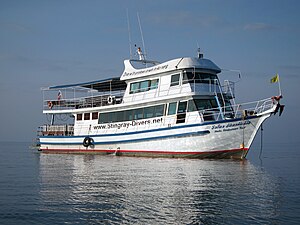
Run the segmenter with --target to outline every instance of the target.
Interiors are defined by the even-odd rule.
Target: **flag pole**
[[[279,93],[280,97],[282,94],[281,87],[279,74],[277,74],[278,78],[278,83]]]

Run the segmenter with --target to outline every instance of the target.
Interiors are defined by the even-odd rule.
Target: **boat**
[[[156,61],[146,60],[141,53],[137,59],[132,58],[124,60],[124,70],[121,76],[117,77],[74,84],[59,85],[42,88],[43,96],[43,112],[46,116],[48,122],[38,128],[39,150],[44,153],[112,154],[118,156],[127,156],[189,158],[226,158],[241,159],[245,158],[256,135],[263,122],[272,115],[278,112],[282,113],[283,107],[279,102],[282,96],[269,97],[261,100],[236,104],[235,99],[235,82],[226,80],[221,85],[219,77],[222,70],[213,62],[205,57],[199,51],[196,57],[181,57],[161,63]]]

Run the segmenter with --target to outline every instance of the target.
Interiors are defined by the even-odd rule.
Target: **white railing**
[[[58,135],[67,136],[72,136],[74,133],[74,125],[70,124],[62,125],[52,125],[46,124],[48,125],[43,125],[38,128],[38,135],[41,136],[60,136]]]
[[[260,114],[269,110],[273,108],[274,105],[270,97],[262,100],[245,103],[242,104],[232,105],[230,109],[228,109],[229,107],[216,108],[212,108],[198,111],[201,119],[200,121],[218,121],[223,120],[223,116],[225,120],[230,119],[246,118],[250,116],[254,116]],[[187,113],[186,121],[189,123],[199,123],[199,116],[192,113]]]
[[[74,98],[51,99],[44,99],[43,102],[43,109],[68,109],[94,107],[104,106],[112,103],[108,101],[111,96],[111,101],[113,101],[113,103],[121,103],[125,91],[118,91],[116,92],[104,92],[100,94],[96,95],[90,94],[92,95],[82,97]]]
[[[222,87],[223,93],[227,95],[227,96],[231,98],[235,98],[235,83],[231,81],[227,80],[224,80],[224,85]]]

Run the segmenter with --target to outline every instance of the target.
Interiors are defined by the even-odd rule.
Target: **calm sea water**
[[[252,148],[247,160],[242,161],[222,160],[159,159],[88,155],[59,155],[41,154],[29,148],[30,143],[0,143],[0,224],[300,224],[300,165],[299,160],[300,154],[295,144],[265,145],[261,161],[259,157],[259,145]]]

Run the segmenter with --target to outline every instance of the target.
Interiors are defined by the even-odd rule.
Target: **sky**
[[[137,16],[139,14],[147,58],[163,62],[172,59],[187,56],[196,56],[197,48],[200,47],[205,57],[210,59],[223,69],[241,70],[242,78],[236,85],[236,102],[253,101],[270,97],[278,94],[278,84],[271,84],[270,80],[277,72],[280,76],[281,86],[283,95],[282,104],[286,105],[285,112],[281,117],[273,116],[264,123],[266,142],[299,142],[299,122],[300,108],[298,103],[300,76],[300,1],[296,0],[209,0],[173,0],[151,1],[135,0],[131,1],[121,0],[100,1],[94,0],[0,0],[0,141],[32,141],[36,136],[37,126],[47,123],[45,117],[42,113],[42,96],[41,87],[90,81],[120,76],[123,70],[123,60],[130,57],[127,12],[129,17],[131,40],[132,45],[143,46]],[[226,79],[231,74],[223,73],[219,78]]]

